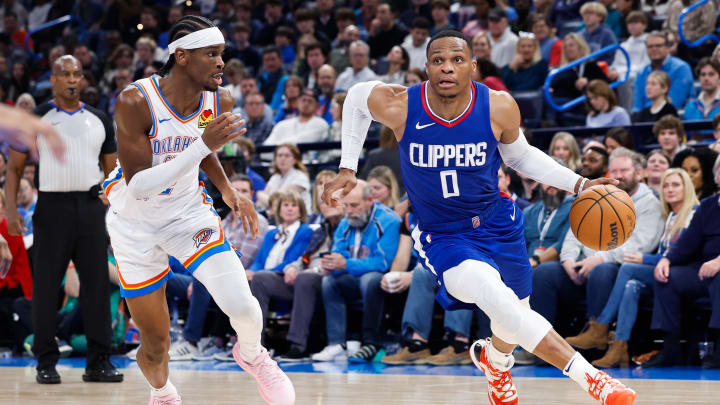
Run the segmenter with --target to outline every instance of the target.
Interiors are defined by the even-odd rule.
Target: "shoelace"
[[[257,365],[257,378],[261,380],[264,385],[268,386],[273,387],[278,384],[284,382],[285,378],[284,374],[278,370],[277,363],[267,356]]]
[[[511,375],[509,371],[503,372],[488,367],[489,372],[488,377],[490,385],[492,388],[494,393],[498,394],[504,401],[508,401],[517,398],[517,391],[512,380]]]
[[[618,381],[612,378],[604,372],[600,371],[593,377],[586,373],[586,379],[589,384],[588,392],[595,400],[600,400],[603,405],[610,393],[612,393],[615,388],[622,385]]]

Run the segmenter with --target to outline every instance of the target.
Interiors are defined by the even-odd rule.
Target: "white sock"
[[[598,370],[589,363],[587,361],[580,353],[576,352],[570,360],[563,370],[563,374],[569,377],[581,386],[583,390],[587,392],[590,386],[588,380],[588,376],[593,378],[597,374]]]
[[[491,340],[490,343],[487,347],[487,356],[490,363],[493,367],[502,372],[507,371],[513,366],[514,362],[514,358],[511,353],[504,353],[495,348]]]
[[[176,388],[171,382],[168,377],[168,379],[164,387],[157,389],[151,386],[151,396],[154,397],[162,397],[173,394],[177,394],[177,390]]]
[[[261,347],[259,339],[257,342],[253,344],[241,343],[238,345],[240,357],[248,364],[253,364],[259,355],[261,350],[260,349]]]

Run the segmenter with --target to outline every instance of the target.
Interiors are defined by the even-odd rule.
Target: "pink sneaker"
[[[172,394],[161,397],[151,397],[148,405],[180,405],[182,401],[181,402],[181,397],[177,394]]]
[[[255,378],[258,385],[258,390],[262,398],[270,405],[294,405],[295,401],[295,392],[292,383],[285,373],[279,368],[276,362],[271,359],[266,349],[261,346],[261,352],[255,360],[255,364],[251,365],[245,362],[241,357],[239,353],[239,346],[237,342],[233,348],[232,352],[235,360],[240,367]]]

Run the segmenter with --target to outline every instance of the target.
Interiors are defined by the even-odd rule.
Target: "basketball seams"
[[[624,223],[617,210],[609,200],[607,196],[613,196],[613,199],[621,203],[634,212],[634,208],[624,201],[613,195],[614,194],[623,192],[624,191],[619,189],[612,191],[605,185],[602,186],[605,191],[604,195],[597,190],[591,189],[586,190],[594,192],[597,197],[587,196],[575,201],[571,210],[579,203],[586,200],[594,200],[593,204],[588,207],[579,221],[574,233],[577,236],[586,217],[596,204],[600,207],[600,224],[602,225],[604,218],[604,211],[601,203],[603,200],[613,209],[613,213],[615,214],[617,219],[621,224],[623,232],[624,240],[627,240]],[[600,235],[597,250],[602,247],[602,229],[600,229]]]

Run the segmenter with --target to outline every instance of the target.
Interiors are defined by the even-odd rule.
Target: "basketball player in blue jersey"
[[[597,184],[616,184],[612,179],[587,180],[559,165],[544,153],[529,145],[519,128],[520,115],[516,102],[508,93],[489,90],[485,85],[470,80],[477,63],[472,60],[470,39],[456,31],[442,31],[428,42],[426,68],[429,80],[409,88],[377,82],[359,83],[349,90],[343,109],[342,152],[339,175],[326,186],[322,197],[327,203],[337,204],[336,190],[345,195],[354,187],[358,160],[371,120],[379,121],[393,130],[398,140],[402,174],[410,201],[419,223],[413,233],[414,247],[425,267],[435,275],[440,285],[436,298],[446,309],[479,308],[491,318],[492,339],[476,341],[470,348],[470,355],[488,379],[488,395],[490,403],[496,405],[518,404],[518,395],[509,370],[515,362],[511,352],[518,344],[561,370],[603,405],[631,405],[638,394],[618,381],[592,366],[557,334],[543,317],[530,309],[531,269],[526,250],[522,212],[509,197],[499,192],[497,175],[501,160],[514,169],[538,181],[574,193]]]
[[[169,318],[165,295],[165,282],[172,274],[168,267],[168,255],[177,258],[208,290],[218,305],[228,317],[239,338],[232,352],[236,362],[256,379],[261,397],[271,405],[292,405],[295,401],[295,392],[291,382],[260,344],[263,321],[259,304],[251,294],[242,264],[225,237],[218,217],[198,178],[200,167],[221,192],[223,200],[242,218],[244,228],[254,236],[258,233],[257,216],[252,203],[231,186],[214,152],[245,131],[239,116],[230,114],[235,102],[230,92],[220,87],[223,67],[222,56],[225,40],[220,30],[204,17],[188,16],[177,21],[170,31],[169,60],[156,76],[135,82],[120,93],[116,106],[119,165],[104,183],[104,189],[111,203],[107,224],[117,263],[122,295],[126,298],[133,319],[139,328],[141,344],[136,361],[151,386],[150,405],[179,405],[182,399],[169,379]]]

